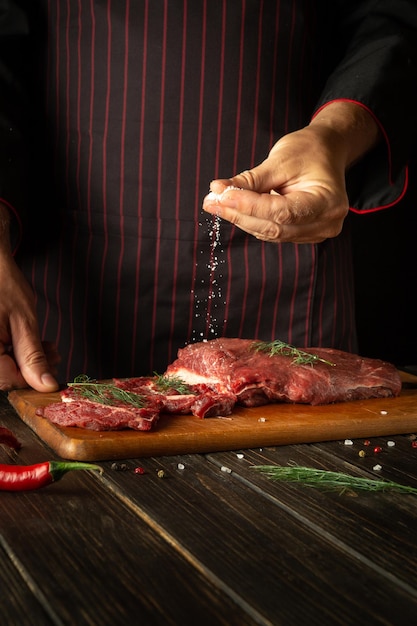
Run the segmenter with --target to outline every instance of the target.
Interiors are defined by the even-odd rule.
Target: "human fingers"
[[[12,347],[4,344],[0,341],[0,390],[6,391],[15,388],[27,388],[29,384],[22,374],[16,362]],[[42,342],[42,346],[48,365],[49,373],[54,377],[57,372],[57,366],[61,359],[55,344],[50,342]],[[33,388],[38,388],[35,383]],[[38,391],[46,391],[41,388]]]
[[[14,328],[12,332],[13,342],[13,352],[10,356],[14,359],[16,370],[15,375],[11,377],[11,386],[16,387],[15,379],[16,375],[24,384],[20,386],[29,386],[40,392],[49,392],[56,391],[59,387],[57,380],[55,378],[55,368],[59,358],[56,351],[56,348],[52,348],[52,344],[46,344],[46,351],[40,340],[37,330],[29,327],[17,332]]]
[[[210,182],[210,191],[216,194],[221,194],[227,189],[238,189],[251,190],[260,193],[266,192],[267,193],[274,189],[278,189],[281,185],[288,181],[285,173],[285,167],[282,172],[275,158],[274,163],[272,167],[272,159],[268,158],[255,167],[244,171],[230,178],[224,179],[216,179]]]
[[[205,198],[203,205],[204,210],[225,219],[259,239],[277,242],[316,243],[337,235],[340,231],[347,211],[347,204],[342,199],[332,205],[329,199],[324,196],[323,191],[295,192],[282,196],[278,194],[263,194],[226,188],[224,192],[220,195],[212,193]]]

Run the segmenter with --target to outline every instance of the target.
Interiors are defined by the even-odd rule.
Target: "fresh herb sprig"
[[[374,492],[393,491],[405,493],[417,494],[417,488],[406,486],[395,482],[383,480],[377,480],[370,478],[356,477],[343,473],[317,469],[290,464],[289,466],[262,465],[252,466],[252,468],[265,474],[271,479],[276,481],[300,483],[304,486],[319,488],[329,491],[336,491],[341,495],[349,491],[370,491]]]
[[[100,383],[92,379],[85,375],[81,375],[76,377],[72,383],[68,383],[68,386],[76,389],[77,394],[86,399],[106,405],[114,405],[121,402],[131,405],[137,408],[143,408],[145,404],[144,398],[138,394],[124,390],[111,383]]]
[[[155,382],[157,389],[163,392],[175,391],[181,395],[189,395],[194,393],[190,387],[181,378],[176,376],[163,375],[154,372]]]
[[[266,342],[258,341],[254,342],[253,346],[256,351],[269,353],[270,357],[275,355],[292,357],[292,361],[294,365],[313,365],[319,361],[331,366],[335,366],[335,364],[314,354],[301,350],[291,345],[280,340],[276,340],[271,342]]]

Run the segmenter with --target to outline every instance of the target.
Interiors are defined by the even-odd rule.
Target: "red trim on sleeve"
[[[405,171],[405,176],[404,185],[400,195],[393,201],[385,205],[380,206],[367,209],[363,209],[361,210],[350,206],[350,211],[359,214],[370,213],[375,212],[392,207],[402,200],[406,193],[408,186],[409,177],[408,174],[409,169],[406,166]]]
[[[352,99],[344,98],[338,98],[327,102],[318,109],[311,118],[314,119],[316,115],[330,104],[334,102],[346,102],[358,105],[367,111],[372,117],[378,126],[387,146],[388,160],[389,182],[391,186],[394,184],[392,178],[392,162],[390,141],[383,125],[371,109],[362,103]],[[350,207],[351,211],[359,214],[370,213],[391,207],[398,203],[404,196],[408,187],[408,166],[405,169],[405,177],[403,189],[398,197],[393,201],[388,204],[380,206],[362,210]]]

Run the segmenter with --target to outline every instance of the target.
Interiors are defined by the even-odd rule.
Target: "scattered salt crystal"
[[[373,469],[375,471],[380,471],[382,470],[382,466],[379,464],[378,464],[374,466]]]
[[[225,466],[222,466],[221,469],[221,471],[227,473],[231,473],[232,471],[231,469]]]
[[[381,410],[380,413],[382,415],[386,415],[389,413],[385,410]]]
[[[394,447],[396,445],[394,441],[390,440],[391,441],[387,441],[387,446],[390,447]]]
[[[344,445],[348,446],[352,446],[353,445],[353,441],[350,439],[345,439],[344,444]]]
[[[260,417],[258,420],[258,422],[262,422],[263,423],[267,421],[265,417]]]
[[[244,454],[240,453],[239,453],[236,455],[238,459],[242,459],[244,458]]]
[[[183,470],[185,469],[185,465],[181,463],[178,463],[177,467],[179,470]]]

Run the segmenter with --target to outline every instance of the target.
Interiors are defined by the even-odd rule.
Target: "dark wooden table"
[[[163,458],[130,459],[123,462],[101,462],[104,473],[72,472],[54,484],[36,492],[0,493],[0,622],[6,626],[92,625],[96,626],[163,625],[316,625],[416,625],[417,621],[417,496],[407,494],[359,492],[341,495],[293,484],[276,483],[251,468],[259,464],[296,464],[391,480],[417,487],[417,451],[411,434],[373,439],[367,447],[361,439],[348,446],[343,441]],[[0,401],[0,425],[12,429],[24,445],[18,454],[0,445],[0,462],[27,464],[57,458],[19,418],[2,394]],[[144,474],[135,473],[135,467],[144,467]]]

